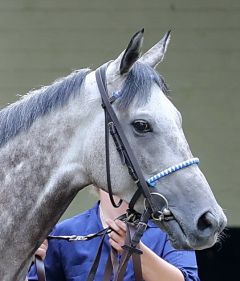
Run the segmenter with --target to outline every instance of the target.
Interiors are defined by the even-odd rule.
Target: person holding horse
[[[168,281],[199,281],[196,260],[194,251],[175,250],[171,245],[167,235],[153,224],[149,222],[148,227],[141,240],[138,247],[142,252],[141,259],[141,263],[144,280],[149,281],[167,280]],[[125,223],[115,218],[125,213],[129,205],[124,200],[120,208],[114,208],[111,203],[108,195],[104,190],[99,190],[99,200],[94,207],[72,218],[66,220],[58,224],[54,229],[52,235],[85,235],[90,233],[97,232],[106,227],[110,227],[113,231],[105,237],[98,269],[94,280],[103,280],[105,265],[112,246],[120,255],[123,251],[122,247],[125,243],[126,229]],[[47,239],[41,246],[36,253],[44,259],[47,281],[71,281],[69,280],[81,281],[86,280],[96,254],[99,242],[99,238],[94,238],[93,240],[87,241],[70,242],[57,240],[50,240],[47,246]],[[131,260],[128,264],[124,279],[126,281],[135,280],[132,262]],[[36,274],[35,266],[32,266],[28,276],[28,281],[38,280]]]

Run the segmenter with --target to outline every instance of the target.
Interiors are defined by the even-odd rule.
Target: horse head
[[[170,32],[166,33],[163,38],[146,53],[140,56],[143,39],[143,29],[133,36],[125,51],[122,52],[118,58],[108,64],[106,71],[106,78],[109,97],[114,97],[113,107],[146,180],[162,170],[182,162],[193,157],[182,128],[182,116],[168,97],[168,89],[161,75],[156,72],[155,68],[162,60],[166,52],[170,37]],[[212,246],[217,240],[219,235],[226,225],[226,218],[221,208],[216,201],[207,181],[197,165],[193,165],[174,173],[162,179],[154,188],[152,192],[160,194],[168,200],[169,208],[175,220],[167,221],[154,221],[158,226],[167,232],[174,247],[189,249],[200,249]],[[85,90],[90,98],[97,99],[98,106],[93,109],[95,113],[88,130],[92,136],[85,142],[85,151],[89,152],[84,156],[85,165],[92,182],[101,188],[106,189],[107,184],[105,172],[104,125],[104,115],[101,105],[101,100],[94,73],[90,73],[86,78],[85,85]],[[112,187],[114,193],[129,203],[136,190],[136,186],[122,162],[111,138],[110,141],[110,152]],[[142,196],[137,202],[135,208],[138,212],[142,212],[144,207]]]

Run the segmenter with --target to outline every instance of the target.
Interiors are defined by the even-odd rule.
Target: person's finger
[[[48,240],[44,240],[44,241],[39,248],[40,249],[43,251],[47,251],[48,245]]]
[[[109,236],[109,237],[121,246],[123,246],[125,242],[125,236],[120,236],[119,234],[115,232],[111,232]]]
[[[109,227],[120,235],[123,236],[124,236],[126,231],[120,227],[123,225],[120,225],[118,222],[118,224],[114,221],[110,219],[107,219],[106,222]]]
[[[42,249],[38,249],[35,254],[36,255],[40,257],[41,257],[42,260],[44,260],[46,256],[46,251]]]
[[[115,222],[119,228],[120,227],[125,233],[127,229],[127,228],[126,224],[122,221],[118,219],[116,219]]]
[[[39,256],[43,259],[45,259],[48,246],[48,240],[46,239],[37,250],[35,254]]]
[[[118,233],[121,231],[121,228],[117,225],[115,221],[111,219],[106,219],[106,222],[111,229]]]
[[[120,253],[124,252],[123,251],[122,247],[116,242],[110,238],[109,241],[110,245],[116,250]]]
[[[48,241],[46,238],[41,245],[40,247],[47,250],[48,246]]]

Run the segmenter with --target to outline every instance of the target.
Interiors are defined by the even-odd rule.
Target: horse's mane
[[[18,101],[6,107],[0,111],[0,147],[6,143],[20,132],[29,129],[30,127],[36,119],[46,114],[59,107],[63,106],[73,97],[79,94],[82,83],[87,75],[90,71],[89,69],[84,69],[75,71],[66,77],[59,79],[52,84],[30,92]],[[152,84],[156,83],[166,95],[168,90],[163,78],[152,68],[139,62],[136,62],[126,78],[122,89],[120,90],[119,97],[116,102],[119,109],[126,109],[131,103],[136,96],[138,103],[143,104],[147,102],[150,96]]]
[[[80,94],[80,89],[83,81],[90,70],[88,69],[84,69],[75,71],[66,77],[57,80],[52,84],[30,92],[24,96],[18,101],[4,108],[0,112],[0,147],[9,141],[8,140],[15,136],[20,132],[28,129],[37,118],[42,116],[50,112],[54,109],[63,106],[73,97]]]

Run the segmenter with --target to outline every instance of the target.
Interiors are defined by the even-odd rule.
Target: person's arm
[[[176,267],[167,262],[157,255],[151,250],[141,242],[140,242],[139,246],[143,253],[141,257],[142,270],[144,279],[146,281],[159,281],[159,275],[162,281],[183,281],[185,280],[182,272]],[[110,237],[109,242],[111,246],[121,253],[123,251],[122,246],[124,245],[125,241],[126,229],[126,225],[121,221],[117,220],[115,221],[108,219],[106,222],[114,231],[110,233]]]
[[[181,271],[176,267],[163,259],[156,254],[145,245],[141,242],[140,241],[139,246],[143,253],[141,256],[142,269],[144,280],[149,281],[159,281],[159,276],[161,276],[161,280],[165,281],[184,281],[184,277]]]

